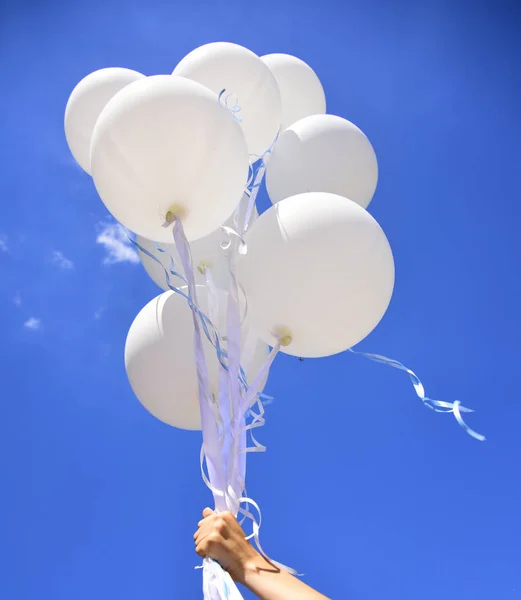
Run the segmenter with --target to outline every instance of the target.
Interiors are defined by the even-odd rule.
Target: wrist
[[[249,588],[253,582],[265,571],[273,571],[274,569],[273,565],[259,553],[255,552],[247,561],[243,563],[241,571],[241,578],[237,581]]]

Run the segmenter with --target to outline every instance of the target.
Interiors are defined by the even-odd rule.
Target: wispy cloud
[[[13,298],[12,300],[14,304],[16,307],[20,307],[22,303],[22,300],[20,294],[17,292]]]
[[[104,259],[104,264],[114,264],[124,262],[129,262],[135,264],[139,263],[140,261],[137,251],[133,248],[129,239],[128,239],[126,230],[120,224],[114,223],[105,223],[101,224],[102,228],[96,240],[97,243],[102,245],[106,251],[106,255]]]
[[[24,328],[31,330],[41,330],[42,328],[42,323],[41,319],[33,317],[30,317],[24,324]]]
[[[74,262],[66,257],[61,251],[55,250],[52,255],[52,259],[53,263],[57,265],[60,268],[66,270],[70,270],[74,268]]]
[[[96,320],[100,320],[102,318],[103,314],[105,311],[105,307],[103,306],[101,307],[95,311],[94,316],[94,317]]]
[[[5,235],[1,235],[0,233],[0,252],[7,252],[9,251],[7,242],[7,238]]]

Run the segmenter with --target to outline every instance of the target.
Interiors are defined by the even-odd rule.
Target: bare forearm
[[[230,574],[234,581],[241,583],[257,596],[259,600],[329,600],[327,598],[285,571],[281,570],[264,558],[245,538],[245,534],[234,516],[228,512],[218,514],[207,507],[203,512],[203,520],[198,523],[198,529],[194,535],[197,554],[202,557],[208,557],[214,559]]]
[[[279,569],[261,557],[249,564],[245,570],[242,583],[261,600],[288,600],[289,597],[293,600],[328,600],[325,596],[319,593],[295,577],[285,571]]]

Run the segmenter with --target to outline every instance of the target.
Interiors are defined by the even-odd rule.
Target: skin
[[[245,533],[233,515],[229,512],[217,513],[207,507],[203,512],[203,518],[198,524],[198,529],[194,535],[197,554],[204,558],[211,558],[218,562],[231,576],[233,580],[245,586],[261,600],[285,600],[289,598],[297,600],[328,600],[327,598],[287,572],[276,567],[262,556],[245,538]]]

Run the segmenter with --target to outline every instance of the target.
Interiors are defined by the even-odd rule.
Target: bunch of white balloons
[[[251,431],[264,423],[261,394],[274,358],[279,351],[299,357],[323,357],[350,350],[375,328],[388,308],[394,285],[394,263],[390,245],[378,222],[366,211],[377,186],[378,166],[373,148],[364,132],[343,117],[326,114],[325,92],[315,72],[303,60],[282,53],[260,57],[240,45],[222,42],[203,45],[185,56],[170,75],[147,76],[125,68],[106,68],[87,75],[73,90],[65,111],[65,133],[72,155],[91,178],[108,211],[133,234],[143,266],[154,282],[165,291],[151,301],[137,314],[126,339],[125,363],[129,381],[137,398],[153,416],[177,428],[202,431],[201,475],[213,493],[216,511],[227,510],[253,519],[253,538],[263,554],[258,538],[260,524],[244,504],[260,509],[252,499],[245,497],[246,452],[263,450]],[[453,413],[460,426],[476,440],[486,439],[466,425],[460,413],[473,412],[460,404],[430,399],[417,375],[401,363],[376,354],[354,352],[407,373],[421,402],[435,411]],[[211,559],[203,560],[203,587],[205,600],[229,600],[242,598],[230,577]],[[259,216],[254,203],[264,174],[271,207]]]
[[[205,271],[210,268],[224,308],[230,282],[228,251],[221,248],[228,235],[221,225],[235,230],[248,205],[247,189],[257,160],[266,163],[266,187],[273,206],[259,217],[254,210],[245,237],[245,253],[238,257],[237,274],[247,312],[242,324],[242,362],[247,378],[254,377],[266,359],[270,347],[280,342],[283,352],[300,357],[322,357],[345,351],[365,338],[377,325],[389,305],[394,283],[394,265],[391,249],[383,231],[367,209],[377,186],[378,168],[374,149],[366,136],[356,125],[341,117],[327,114],[324,90],[315,72],[303,61],[291,55],[273,54],[261,57],[239,45],[221,42],[200,46],[180,61],[171,75],[146,76],[130,69],[108,68],[91,73],[78,84],[70,96],[65,113],[65,131],[70,150],[82,168],[92,176],[97,192],[112,215],[135,235],[144,267],[157,285],[167,290],[164,268],[169,269],[173,257],[176,272],[183,273],[172,237],[171,217],[179,218],[190,243],[201,311],[208,309]],[[124,350],[127,373],[136,396],[153,415],[172,426],[188,429],[201,429],[193,351],[193,327],[190,308],[182,296],[168,290],[147,304],[133,321]],[[205,350],[215,394],[218,380],[217,355],[209,342]],[[214,327],[224,334],[224,324],[217,322]]]

